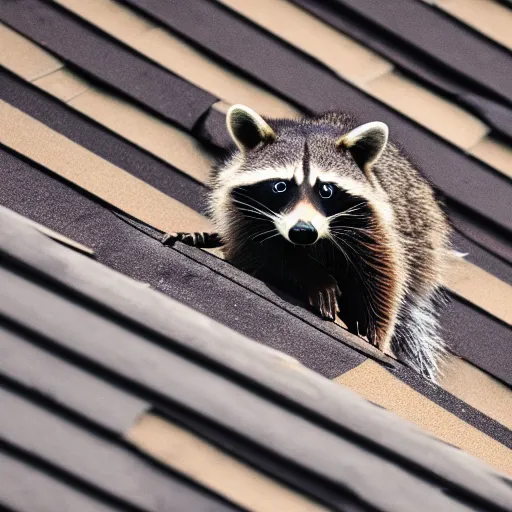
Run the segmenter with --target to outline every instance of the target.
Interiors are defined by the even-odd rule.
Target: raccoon
[[[305,300],[322,318],[333,321],[338,315],[350,331],[365,338],[385,352],[391,353],[428,378],[434,380],[444,353],[444,344],[439,334],[437,311],[442,298],[440,290],[450,254],[449,225],[430,185],[397,147],[388,141],[388,128],[382,121],[358,125],[351,116],[341,113],[331,113],[297,120],[281,119],[264,119],[245,105],[233,105],[227,113],[227,127],[234,144],[232,150],[214,169],[211,185],[210,212],[217,234],[179,234],[174,237],[192,245],[215,246],[222,245],[226,259],[236,266]]]

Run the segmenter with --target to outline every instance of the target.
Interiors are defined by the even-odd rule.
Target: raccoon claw
[[[338,298],[341,294],[338,286],[334,280],[332,282],[320,288],[311,291],[308,295],[308,302],[313,309],[319,313],[323,319],[334,321],[338,312],[340,311],[338,305]]]

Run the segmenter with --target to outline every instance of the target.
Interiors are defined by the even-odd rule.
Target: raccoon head
[[[311,245],[323,238],[331,238],[331,232],[343,217],[349,218],[356,227],[374,183],[372,168],[386,147],[389,128],[382,122],[370,122],[357,127],[349,117],[337,113],[305,120],[266,120],[244,105],[233,105],[227,113],[227,127],[236,148],[229,159],[220,167],[213,186],[212,216],[222,217],[222,212],[228,212],[248,222],[237,224],[250,233],[250,226],[259,226],[260,242],[281,235],[287,242],[297,245]],[[225,231],[233,226],[225,217],[217,223],[222,235],[229,240],[230,234]],[[258,232],[252,239],[258,242]]]

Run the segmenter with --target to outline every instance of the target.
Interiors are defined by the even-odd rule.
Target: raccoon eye
[[[334,192],[334,188],[333,185],[329,184],[322,184],[319,189],[319,193],[322,198],[324,199],[328,199],[332,197]]]
[[[287,185],[284,181],[280,181],[273,184],[272,188],[275,193],[282,193],[286,191],[287,189]]]

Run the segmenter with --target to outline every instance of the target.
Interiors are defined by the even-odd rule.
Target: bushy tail
[[[421,300],[411,301],[403,307],[398,319],[392,343],[392,348],[397,358],[416,371],[435,383],[441,371],[442,364],[447,355],[445,343],[440,335],[439,316],[439,307],[447,302],[447,298],[439,292],[435,292],[430,298]]]

